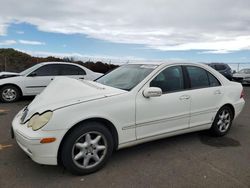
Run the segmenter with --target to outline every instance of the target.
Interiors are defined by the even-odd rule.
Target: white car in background
[[[96,73],[84,67],[77,64],[61,62],[43,62],[45,63],[40,63],[20,73],[2,72],[0,74],[0,100],[3,102],[13,102],[18,100],[22,96],[33,96],[38,94],[53,80],[57,77],[66,76],[77,79],[94,80],[103,75],[100,73]]]
[[[80,81],[66,77],[56,79],[26,107],[17,114],[12,123],[12,133],[20,147],[37,163],[51,165],[63,164],[69,171],[75,174],[85,174],[97,171],[106,163],[114,150],[135,145],[140,143],[185,133],[209,129],[215,136],[223,136],[228,132],[232,124],[233,119],[239,115],[245,103],[243,96],[243,89],[241,83],[231,82],[215,70],[205,65],[199,64],[168,63],[150,64],[126,64],[105,75],[94,82],[90,81]]]

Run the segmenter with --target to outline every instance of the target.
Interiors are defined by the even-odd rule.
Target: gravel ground
[[[6,104],[0,103],[0,187],[23,187],[27,188],[32,187],[90,187],[164,187],[232,187],[250,187],[250,101],[250,87],[245,87],[245,95],[246,105],[243,111],[238,118],[234,121],[232,129],[227,136],[220,138],[209,137],[205,132],[199,132],[177,136],[148,143],[115,152],[106,166],[98,172],[87,176],[73,176],[61,167],[57,166],[46,166],[37,164],[27,157],[25,153],[18,147],[14,140],[10,138],[10,131],[11,122],[15,114],[24,106],[30,102],[33,98],[26,98],[19,102],[11,104]]]

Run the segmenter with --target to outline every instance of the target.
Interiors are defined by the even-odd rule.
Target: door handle
[[[85,78],[83,77],[78,78],[83,80]]]
[[[186,100],[190,99],[190,96],[188,95],[183,95],[178,98],[181,100]]]
[[[221,94],[221,91],[219,90],[217,90],[213,93],[216,95]]]
[[[54,80],[54,78],[51,78],[51,80]]]

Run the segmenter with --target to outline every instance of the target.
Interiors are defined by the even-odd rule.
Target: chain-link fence
[[[3,71],[12,71],[16,72],[21,71],[37,63],[45,61],[53,61],[80,62],[80,61],[88,65],[88,63],[92,63],[101,62],[105,64],[113,65],[119,65],[131,62],[144,62],[142,61],[148,62],[152,62],[156,61],[159,62],[159,60],[145,60],[125,59],[120,59],[100,58],[87,57],[83,58],[71,57],[58,58],[50,57],[52,58],[51,60],[48,56],[47,58],[33,57],[29,59],[23,58],[18,59],[17,57],[13,58],[5,56],[4,56],[0,54],[0,72]],[[237,72],[240,70],[244,68],[250,68],[250,63],[228,63],[232,70]],[[161,60],[160,61],[164,62],[166,61],[167,63],[167,60]]]
[[[38,63],[43,62],[71,62],[79,64],[84,66],[94,71],[104,73],[116,67],[121,64],[127,63],[129,61],[127,60],[118,59],[98,58],[87,58],[89,57],[78,59],[80,58],[66,57],[61,58],[55,57],[26,57],[28,56],[21,57],[17,57],[17,55],[13,56],[4,56],[0,54],[0,72],[4,71],[9,72],[20,72]]]
[[[250,63],[229,63],[228,65],[230,66],[232,70],[237,72],[241,70],[241,69],[248,68],[250,69]]]

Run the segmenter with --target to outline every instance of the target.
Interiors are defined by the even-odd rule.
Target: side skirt
[[[179,130],[166,133],[157,135],[144,138],[135,140],[136,141],[132,141],[119,144],[118,149],[120,149],[137,145],[143,143],[151,141],[165,138],[170,137],[187,133],[199,131],[203,130],[207,130],[207,129],[211,128],[212,124],[213,123],[207,123],[209,124],[205,124],[189,128]]]

